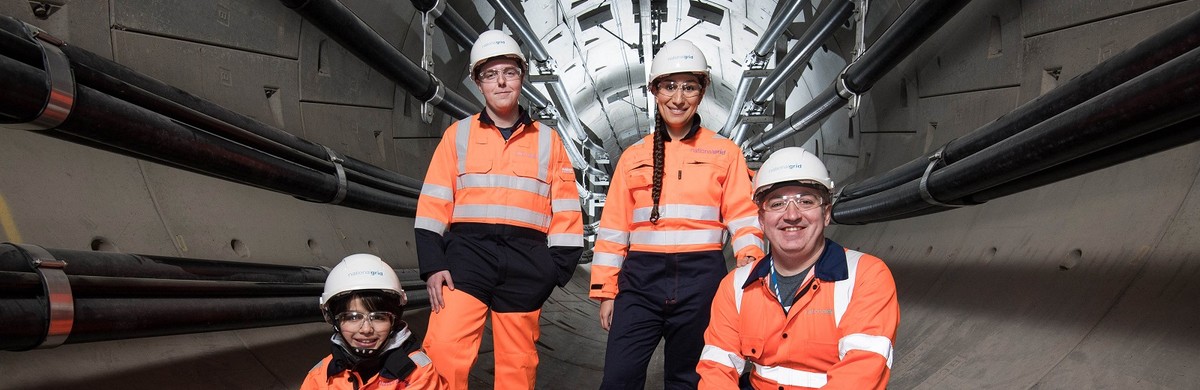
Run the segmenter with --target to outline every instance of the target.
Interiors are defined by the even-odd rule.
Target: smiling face
[[[518,72],[519,76],[515,79],[510,79],[504,76],[507,70],[510,74],[513,69],[521,70],[521,62],[508,58],[501,57],[490,60],[479,67],[475,76],[475,81],[484,98],[489,114],[494,118],[498,116],[504,116],[516,110],[521,92],[522,81],[524,77],[523,72]],[[484,80],[482,76],[491,72],[495,72],[496,77],[492,80]]]
[[[687,127],[691,125],[692,119],[704,95],[704,87],[699,77],[691,73],[676,73],[658,78],[652,86],[656,99],[657,110],[662,117],[667,128],[677,135],[685,134]],[[694,96],[688,97],[688,88],[699,87],[699,93]],[[674,83],[674,91],[669,91],[669,83]]]
[[[824,248],[824,229],[830,222],[829,205],[825,204],[802,212],[796,202],[787,202],[783,210],[774,212],[765,210],[760,204],[759,213],[759,220],[765,236],[770,242],[772,256],[776,261],[793,265],[805,264],[810,260],[814,261]],[[779,199],[793,199],[803,196],[811,196],[820,199],[824,195],[820,190],[806,186],[796,185],[787,185],[772,190],[763,196],[764,204]]]
[[[346,323],[340,324],[340,332],[345,342],[353,348],[362,349],[376,349],[381,348],[388,337],[393,326],[392,322],[374,321],[370,317],[360,319],[357,324]],[[346,312],[370,313],[370,311],[363,302],[361,297],[355,296],[350,302],[346,309]]]

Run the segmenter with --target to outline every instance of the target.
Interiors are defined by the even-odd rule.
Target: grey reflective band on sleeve
[[[338,189],[332,199],[326,202],[330,204],[340,204],[345,198],[347,193],[348,187],[347,177],[343,165],[344,160],[333,150],[330,147],[322,145],[327,152],[329,161],[330,161],[334,164],[336,171]]]
[[[63,344],[72,331],[74,318],[74,303],[70,283],[64,271],[66,263],[53,257],[50,253],[40,246],[25,244],[14,244],[30,255],[30,262],[41,278],[48,303],[48,317],[46,335],[41,344],[36,347],[40,349],[53,348]]]
[[[56,128],[64,122],[72,110],[75,97],[75,82],[69,60],[59,47],[66,43],[25,22],[26,33],[41,50],[47,79],[50,89],[43,108],[33,120],[24,123],[0,124],[3,127],[20,130],[40,131]]]

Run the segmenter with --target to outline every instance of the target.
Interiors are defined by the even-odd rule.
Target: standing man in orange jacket
[[[885,389],[889,378],[899,311],[894,281],[889,269],[878,257],[847,249],[824,237],[824,229],[830,221],[832,181],[820,159],[797,146],[777,150],[763,164],[755,178],[755,202],[759,205],[758,218],[771,249],[769,256],[750,265],[739,267],[721,281],[705,336],[706,344],[697,369],[701,376],[700,389],[737,389],[742,371],[750,371],[741,384],[757,389]]]
[[[581,209],[573,172],[560,137],[550,128],[532,120],[518,102],[528,63],[516,41],[502,31],[491,30],[481,33],[470,53],[471,76],[487,102],[483,112],[450,125],[435,151],[420,195],[414,224],[421,274],[426,280],[432,312],[423,346],[439,371],[454,389],[466,389],[469,371],[476,360],[486,315],[491,313],[495,351],[495,389],[533,389],[536,375],[540,309],[556,285],[566,285],[578,263],[583,245]]]

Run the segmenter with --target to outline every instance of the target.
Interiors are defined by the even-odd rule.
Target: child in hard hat
[[[320,301],[320,307],[326,321],[333,326],[332,353],[310,370],[300,390],[349,389],[363,390],[382,389],[444,389],[448,387],[423,351],[405,322],[400,319],[408,299],[394,271],[378,257],[370,254],[354,254],[345,258],[329,272]]]
[[[613,174],[594,249],[590,297],[600,301],[600,323],[609,333],[601,389],[644,389],[648,364],[659,341],[665,339],[664,389],[696,388],[699,378],[695,368],[704,346],[703,334],[719,281],[728,272],[723,248],[727,236],[739,263],[748,263],[763,256],[761,232],[757,225],[755,207],[750,198],[752,189],[742,151],[733,142],[702,126],[697,111],[710,80],[704,52],[687,40],[677,40],[664,44],[652,61],[648,88],[654,94],[657,112],[653,133],[624,151]]]

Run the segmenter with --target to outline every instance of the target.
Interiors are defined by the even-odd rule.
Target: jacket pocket
[[[764,344],[762,338],[756,337],[740,336],[740,351],[741,355],[751,360],[756,360],[762,356]]]

